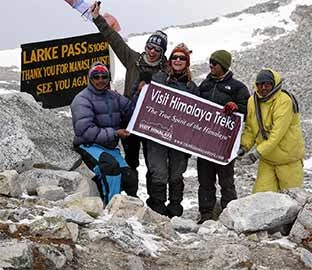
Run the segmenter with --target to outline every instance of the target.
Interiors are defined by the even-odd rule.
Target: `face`
[[[224,75],[225,73],[221,65],[216,61],[212,59],[210,59],[209,61],[210,71],[211,69],[211,74],[217,77],[220,77]]]
[[[179,72],[183,71],[186,67],[187,59],[185,55],[181,52],[176,52],[171,56],[170,61],[171,59],[171,67],[172,67],[174,71]]]
[[[109,74],[107,73],[99,73],[101,74],[97,74],[93,76],[92,76],[90,80],[93,86],[98,90],[104,90],[108,88],[109,88]]]
[[[154,62],[160,59],[162,52],[162,48],[156,45],[150,43],[146,45],[145,50],[148,62]]]
[[[273,84],[270,82],[265,82],[261,83],[256,83],[257,91],[262,97],[265,97],[273,88]]]

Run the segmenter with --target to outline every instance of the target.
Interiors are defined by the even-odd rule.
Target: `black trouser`
[[[167,200],[167,183],[169,186],[169,200],[179,203],[183,200],[183,192],[184,188],[183,175],[187,168],[188,158],[187,154],[182,152],[160,144],[150,140],[147,140],[147,155],[150,174],[150,189],[149,196],[154,200],[158,200],[164,202]]]
[[[136,173],[137,177],[138,177],[137,167],[139,166],[139,158],[141,143],[142,145],[143,154],[147,170],[146,177],[146,184],[147,192],[149,195],[150,184],[150,180],[147,159],[147,150],[146,143],[147,139],[132,134],[126,138],[122,140],[122,144],[124,149],[125,155],[125,159],[130,168]]]
[[[216,177],[218,174],[218,181],[221,188],[221,206],[223,210],[228,203],[232,200],[237,198],[234,182],[234,166],[235,160],[226,165],[220,165],[216,163],[208,161],[204,159],[198,158],[197,161],[198,178],[199,184],[198,196],[199,206],[199,211],[202,213],[212,212],[215,206],[216,200]]]

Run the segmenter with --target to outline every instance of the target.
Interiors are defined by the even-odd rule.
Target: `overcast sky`
[[[1,35],[0,49],[19,48],[20,44],[75,36],[78,35],[97,32],[97,28],[90,22],[86,22],[80,17],[78,12],[73,9],[63,0],[12,0],[6,1],[2,0],[1,6],[0,27],[0,37]],[[234,11],[238,11],[254,4],[267,1],[265,0],[215,0],[217,1],[206,0],[103,0],[101,6],[103,14],[106,11],[110,13],[116,17],[120,23],[122,30],[121,34],[125,36],[132,33],[150,32],[163,27],[180,24],[186,24],[223,15]]]

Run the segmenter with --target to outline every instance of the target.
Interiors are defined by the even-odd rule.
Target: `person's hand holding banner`
[[[97,2],[96,2],[92,4],[89,9],[90,9],[92,17],[94,18],[92,19],[96,19],[100,14],[99,12],[100,10],[100,4]]]
[[[230,115],[234,112],[238,110],[238,107],[236,103],[232,102],[227,102],[229,103],[226,103],[223,109],[223,111],[226,115]]]
[[[258,151],[255,148],[251,151],[246,155],[245,154],[241,160],[241,164],[244,165],[251,165],[255,163],[260,157],[260,155]]]
[[[120,129],[116,130],[116,135],[120,138],[124,139],[130,135],[130,133],[125,129]]]
[[[139,77],[139,82],[138,86],[136,90],[136,94],[139,95],[142,89],[146,84],[150,84],[152,79],[152,73],[151,73],[147,71],[142,71],[144,72],[140,72]]]
[[[143,81],[147,84],[150,84],[152,79],[152,73],[147,71],[142,71],[141,73],[140,71],[139,77],[139,81]]]

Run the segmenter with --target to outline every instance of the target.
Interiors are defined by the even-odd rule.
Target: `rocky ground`
[[[4,267],[0,269],[55,269],[76,270],[80,269],[91,270],[95,269],[158,270],[198,270],[203,269],[218,270],[232,270],[236,269],[253,270],[300,270],[311,269],[311,255],[305,255],[308,249],[312,250],[311,246],[303,250],[290,244],[282,244],[273,240],[285,240],[280,233],[267,233],[251,234],[238,233],[225,229],[219,222],[207,224],[200,229],[194,229],[192,221],[197,219],[197,193],[196,158],[191,158],[185,175],[184,212],[182,217],[184,221],[192,220],[182,228],[190,227],[187,233],[169,227],[176,221],[161,220],[158,216],[150,219],[161,221],[157,226],[151,221],[138,230],[124,219],[112,219],[107,221],[108,216],[106,212],[93,223],[80,225],[75,239],[57,240],[53,239],[60,231],[45,237],[41,235],[53,229],[45,224],[36,227],[37,233],[29,234],[28,227],[15,225],[27,218],[36,219],[49,209],[60,207],[64,202],[53,202],[32,197],[16,199],[0,195],[0,262],[8,247],[2,244],[16,239],[19,244],[26,242],[31,248],[25,250],[33,252],[27,257],[33,259],[32,268],[25,266],[26,262],[19,268]],[[277,40],[272,37],[281,29],[266,29],[268,39],[262,46],[234,53],[233,70],[236,76],[247,84],[251,89],[256,72],[264,66],[273,68],[281,72],[286,88],[296,94],[301,108],[302,124],[306,147],[305,160],[312,157],[311,137],[312,127],[311,113],[312,93],[311,89],[312,81],[310,74],[312,62],[311,46],[312,36],[311,29],[312,15],[312,7],[297,7],[292,18],[299,23],[299,30]],[[243,198],[251,194],[252,185],[256,175],[256,165],[243,166],[237,161],[235,169],[235,182],[239,198]],[[0,68],[0,88],[19,90],[19,73],[13,68]],[[191,67],[197,82],[208,72],[208,63]],[[140,199],[146,200],[143,157],[141,158],[140,175]],[[311,169],[305,169],[304,190],[312,192]],[[142,245],[137,236],[140,231],[154,235]],[[87,180],[92,177],[83,164],[77,169]],[[157,254],[148,254],[146,246],[153,247],[158,246]],[[256,9],[252,9],[248,12],[260,12],[264,7],[260,4]],[[276,1],[272,1],[265,9],[273,9]],[[219,213],[217,208],[215,214],[216,219]],[[10,226],[1,220],[9,221]],[[306,238],[311,241],[310,233]]]
[[[306,147],[306,160],[312,156],[312,149],[311,145],[312,131],[311,113],[312,93],[311,89],[312,81],[311,77],[309,73],[312,65],[311,48],[312,35],[311,30],[311,22],[312,7],[299,7],[293,15],[294,20],[301,23],[297,32],[294,32],[276,41],[269,34],[267,42],[257,48],[245,50],[241,52],[234,52],[233,70],[237,78],[242,80],[252,89],[253,82],[256,74],[263,66],[270,67],[279,71],[284,79],[285,88],[296,94],[300,104],[302,117],[302,124]],[[211,236],[207,240],[204,245],[199,245],[199,249],[195,251],[191,249],[185,249],[185,244],[181,247],[173,245],[170,249],[156,258],[143,259],[145,264],[145,269],[206,269],[204,258],[209,254],[209,249],[217,250],[224,243],[222,237],[218,236]],[[244,242],[243,246],[248,246],[254,265],[246,263],[242,264],[240,269],[266,269],[275,270],[284,269],[295,270],[310,269],[303,265],[292,249],[282,249],[277,245],[268,245],[255,241],[233,239],[232,244],[238,244]],[[184,218],[196,219],[197,215],[197,189],[198,185],[196,175],[192,173],[195,166],[195,159],[192,157],[189,164],[188,175],[185,180],[185,199],[189,201],[188,206],[183,215]],[[243,167],[237,162],[235,170],[236,179],[235,181],[239,197],[243,197],[250,194],[254,180],[256,176],[256,165]],[[194,65],[192,68],[195,78],[200,77],[208,71],[208,64]],[[309,191],[312,191],[311,177],[311,171],[306,170],[305,175],[304,188]],[[224,265],[222,269],[235,269]],[[123,269],[121,265],[115,269]],[[117,249],[116,256],[120,255]],[[231,252],[229,252],[227,256],[231,256]],[[201,80],[197,78],[197,83]],[[229,239],[225,240],[228,244]],[[133,264],[136,265],[134,259]],[[190,246],[194,243],[189,243]]]
[[[104,242],[88,242],[81,237],[79,244],[84,247],[76,250],[74,262],[68,263],[64,269],[108,269],[117,270],[121,269],[168,270],[178,270],[182,269],[189,270],[209,269],[214,270],[218,269],[271,270],[302,270],[310,268],[303,263],[298,254],[293,248],[281,245],[270,241],[281,238],[277,235],[269,235],[265,234],[255,239],[251,236],[226,232],[215,228],[203,238],[194,234],[178,234],[181,238],[172,242],[163,252],[160,251],[156,257],[144,256],[134,256],[132,252],[127,252],[113,241],[103,239]],[[197,191],[198,185],[195,168],[196,162],[196,158],[191,158],[188,169],[185,175],[185,185],[184,200],[185,210],[182,217],[184,219],[196,220],[198,214],[197,205]],[[251,194],[252,185],[256,175],[256,165],[243,167],[237,162],[235,170],[235,181],[239,199]],[[143,158],[142,156],[140,170],[140,197],[144,200],[146,196],[144,176],[145,172]],[[305,189],[311,190],[311,174],[306,173]],[[220,210],[217,206],[215,213],[216,221]],[[81,166],[80,171],[84,172],[85,168]],[[235,264],[231,258],[236,258]],[[242,258],[240,262],[237,258]],[[110,252],[106,252],[109,248]]]

